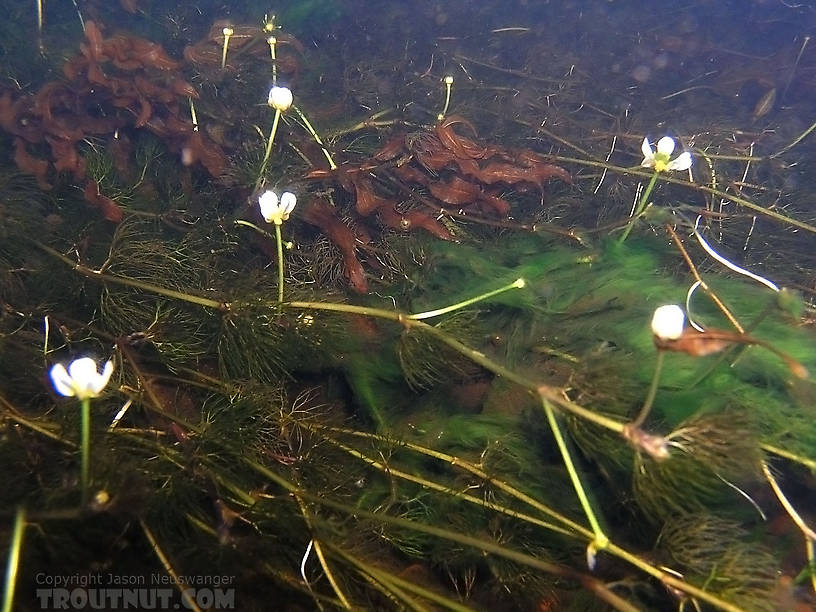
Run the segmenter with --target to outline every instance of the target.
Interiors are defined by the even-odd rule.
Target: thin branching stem
[[[816,460],[806,457],[800,455],[774,445],[762,443],[761,448],[766,451],[804,466],[815,472],[816,472]]]
[[[278,290],[278,300],[279,304],[282,304],[284,295],[284,268],[282,244],[283,244],[281,233],[281,224],[275,223],[275,233],[277,249]]]
[[[338,599],[341,603],[344,609],[350,610],[352,607],[334,575],[323,553],[321,541],[318,539],[314,529],[311,513],[301,497],[294,495],[306,525],[312,533],[312,542],[314,549],[325,575]]]
[[[567,536],[576,537],[578,529],[566,529],[514,510],[503,505],[462,492],[453,490],[450,486],[440,484],[422,477],[413,475],[385,464],[369,456],[362,452],[329,437],[324,437],[325,440],[365,463],[369,466],[382,472],[390,477],[412,482],[425,488],[456,497],[470,503],[544,528]],[[591,537],[593,533],[581,527],[580,535]],[[566,518],[562,522],[576,524]]]
[[[337,502],[300,490],[297,486],[267,467],[250,458],[246,457],[242,460],[247,467],[270,480],[289,493],[298,495],[315,503],[331,507],[358,518],[367,518],[449,539],[484,551],[502,556],[540,570],[567,578],[586,575],[567,568],[546,562],[516,551],[509,550],[498,544],[488,542],[439,528],[429,526],[406,519],[401,519],[378,513],[369,512]],[[634,554],[610,542],[605,551],[620,558],[652,576],[668,587],[676,589],[690,596],[713,605],[726,612],[745,612],[739,606],[732,604],[705,590],[694,586],[646,561]],[[595,583],[582,585],[595,594]]]
[[[816,532],[811,528],[807,524],[799,513],[785,495],[769,467],[766,461],[762,461],[762,469],[764,474],[778,500],[791,519],[805,536],[816,543]]]
[[[666,173],[661,173],[660,181],[678,185],[718,197],[744,207],[776,221],[802,229],[812,233],[816,233],[816,226],[773,211],[751,201],[719,189],[673,177]],[[638,168],[630,168],[618,166],[601,161],[595,161],[586,159],[558,156],[551,156],[552,161],[599,168],[624,175],[651,178],[652,174],[643,171]]]
[[[349,551],[330,543],[326,543],[325,548],[334,555],[338,556],[358,570],[370,576],[379,583],[388,588],[398,588],[412,593],[455,612],[471,612],[473,609],[414,583],[389,572],[383,570],[353,555]]]
[[[466,471],[528,505],[542,513],[555,519],[566,526],[569,530],[562,530],[548,523],[542,523],[536,518],[533,522],[549,529],[555,529],[567,535],[577,533],[589,540],[593,535],[591,531],[531,497],[504,481],[491,476],[471,462],[449,454],[409,442],[391,440],[379,434],[348,429],[321,425],[312,423],[308,426],[314,430],[335,432],[361,438],[393,443],[417,453],[434,458]],[[524,520],[528,520],[526,516],[511,510],[513,516]],[[449,492],[449,488],[433,483],[433,486],[437,486]],[[393,468],[388,466],[389,473],[394,474]],[[416,476],[406,475],[409,479],[414,480]],[[333,439],[326,437],[330,442],[337,443]],[[363,454],[355,450],[363,459]],[[479,500],[480,504],[485,502]]]
[[[169,559],[160,546],[157,539],[148,526],[141,518],[139,522],[145,536],[164,569],[171,578],[173,583],[179,591],[183,599],[186,608],[198,612],[202,612],[190,595],[184,581],[180,579]]]

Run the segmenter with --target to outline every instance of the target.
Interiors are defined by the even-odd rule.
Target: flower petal
[[[91,390],[95,396],[100,394],[107,385],[113,372],[113,363],[109,360],[104,364],[103,370],[100,374],[96,374],[94,380],[90,383]]]
[[[669,158],[674,150],[675,146],[675,142],[672,138],[668,136],[664,136],[658,141],[657,146],[657,151],[659,154],[663,154]]]
[[[55,364],[50,371],[50,378],[55,389],[61,396],[70,397],[76,395],[72,379],[71,379],[63,364]]]
[[[687,170],[691,167],[692,163],[692,158],[690,152],[687,151],[682,153],[668,164],[668,169],[676,171],[683,171]]]
[[[70,376],[72,380],[72,385],[76,395],[80,399],[84,399],[95,396],[94,388],[95,382],[99,376],[95,361],[88,357],[75,360],[69,365],[68,370]]]
[[[641,148],[644,158],[644,162],[647,160],[653,159],[654,154],[650,145],[647,137],[645,137],[642,143]]]
[[[70,363],[68,368],[68,372],[75,385],[78,384],[95,379],[98,375],[96,362],[91,357],[85,357],[83,358],[77,359]]]
[[[259,205],[261,213],[267,223],[271,223],[279,214],[278,197],[276,193],[270,190],[266,190],[259,198]]]
[[[295,194],[291,192],[285,192],[281,195],[280,202],[280,206],[284,216],[284,219],[287,219],[289,215],[292,211],[296,205],[297,199]]]

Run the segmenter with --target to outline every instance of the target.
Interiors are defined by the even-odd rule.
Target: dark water
[[[9,549],[8,609],[310,609],[659,610],[686,609],[809,610],[815,605],[812,573],[816,451],[813,387],[816,201],[813,167],[816,112],[816,9],[807,2],[757,1],[437,2],[202,2],[0,1],[0,8],[0,381],[3,541]],[[51,369],[84,356],[114,367],[103,392]],[[680,304],[687,318],[679,339],[648,326],[657,306]],[[70,396],[87,392],[90,412]],[[668,136],[675,149],[655,149]]]

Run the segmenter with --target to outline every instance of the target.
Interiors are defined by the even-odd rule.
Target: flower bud
[[[664,305],[657,308],[654,313],[652,320],[651,327],[653,334],[659,339],[665,341],[676,340],[680,338],[684,330],[685,316],[683,309],[677,305]]]
[[[279,86],[275,86],[270,89],[268,97],[268,105],[278,111],[283,112],[287,111],[291,106],[293,102],[293,95],[290,89]]]

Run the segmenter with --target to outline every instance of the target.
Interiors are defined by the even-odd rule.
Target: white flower
[[[51,367],[50,376],[55,390],[60,394],[67,397],[76,397],[81,400],[97,397],[108,383],[113,371],[113,364],[110,360],[106,362],[101,373],[97,372],[97,364],[93,359],[87,357],[78,359],[70,363],[67,370],[61,363]]]
[[[685,315],[683,309],[677,305],[664,305],[657,308],[654,313],[652,320],[651,327],[653,334],[659,339],[665,341],[677,340],[682,336],[685,323]]]
[[[275,86],[270,89],[268,97],[268,105],[278,111],[283,112],[287,111],[291,106],[293,102],[293,95],[290,89],[279,86]]]
[[[673,160],[669,160],[675,148],[675,142],[670,136],[665,136],[657,142],[656,151],[653,151],[649,143],[648,138],[644,138],[642,145],[642,152],[644,156],[641,166],[644,167],[654,168],[656,172],[661,172],[666,170],[681,171],[687,170],[691,167],[692,161],[691,154],[687,151],[682,153]]]
[[[273,223],[280,226],[284,221],[288,220],[289,216],[296,204],[296,195],[290,192],[285,192],[281,195],[280,200],[275,192],[267,190],[259,197],[259,204],[262,215],[267,223]]]

